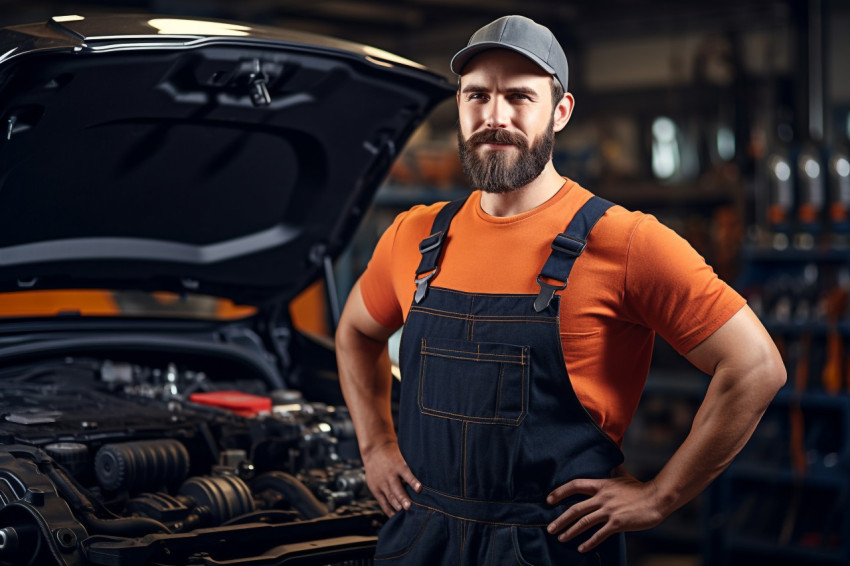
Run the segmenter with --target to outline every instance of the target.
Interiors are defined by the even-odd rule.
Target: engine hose
[[[281,493],[289,504],[309,520],[327,515],[328,511],[326,505],[319,501],[307,487],[295,477],[287,473],[279,471],[272,471],[256,477],[252,483],[252,487],[255,492],[267,490],[273,490]]]
[[[99,534],[128,537],[139,537],[160,532],[171,533],[170,529],[158,521],[150,518],[138,517],[132,517],[109,519],[103,519],[95,516],[94,513],[84,513],[82,517],[82,521],[85,527],[90,530]]]
[[[253,522],[260,522],[276,524],[293,522],[304,518],[297,511],[287,510],[258,510],[231,519],[221,524],[222,527],[236,525]]]
[[[43,470],[56,487],[61,497],[68,502],[72,509],[83,512],[93,510],[91,502],[71,481],[69,477],[65,474],[63,470],[52,465],[43,466]]]
[[[44,471],[55,485],[60,494],[80,516],[81,521],[86,528],[96,533],[120,536],[136,537],[159,532],[171,533],[171,531],[163,524],[153,519],[137,517],[104,519],[96,516],[93,505],[87,496],[81,491],[76,486],[62,470],[48,464]]]

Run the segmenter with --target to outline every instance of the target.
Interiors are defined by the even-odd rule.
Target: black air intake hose
[[[56,487],[57,491],[69,504],[85,527],[93,533],[129,537],[139,537],[149,534],[160,532],[170,533],[170,529],[160,522],[149,518],[101,518],[96,515],[92,502],[82,490],[62,470],[50,465],[43,469]]]
[[[82,522],[89,531],[99,534],[133,538],[142,537],[148,534],[161,533],[169,533],[172,531],[161,523],[150,518],[138,517],[129,517],[110,519],[102,519],[96,516],[92,513],[87,513],[82,518]]]
[[[183,444],[176,440],[164,439],[104,445],[97,453],[95,459],[95,472],[99,483],[106,490],[135,492],[152,491],[164,486],[175,487],[185,479],[189,470],[189,455]]]
[[[273,490],[281,493],[286,501],[308,519],[313,519],[327,515],[328,511],[326,505],[319,501],[307,487],[295,477],[287,473],[279,471],[273,471],[261,475],[254,479],[252,487],[256,493],[267,490]]]

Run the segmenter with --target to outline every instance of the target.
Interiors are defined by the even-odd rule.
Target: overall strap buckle
[[[562,233],[557,235],[551,245],[552,250],[563,254],[570,258],[576,258],[581,255],[585,248],[587,243],[586,240],[571,236],[565,233]]]
[[[421,256],[420,264],[416,270],[414,280],[416,287],[413,301],[417,304],[423,300],[426,294],[431,280],[436,276],[439,271],[438,265],[450,224],[453,218],[467,200],[465,199],[448,202],[437,214],[433,222],[430,235],[420,242],[419,249]]]
[[[534,308],[536,312],[541,312],[548,307],[557,291],[562,290],[567,287],[567,281],[559,282],[559,285],[550,284],[542,280],[541,276],[537,276],[537,282],[541,289],[534,302]]]
[[[585,250],[589,234],[598,221],[612,205],[614,204],[595,195],[584,204],[567,226],[566,230],[555,237],[551,245],[551,253],[536,280],[541,289],[533,304],[535,312],[542,312],[548,308],[557,292],[566,288],[570,273],[576,260]],[[547,283],[554,280],[557,284]]]
[[[417,304],[421,302],[427,292],[430,281],[439,271],[439,267],[435,267],[435,269],[421,277],[415,278],[416,290],[414,296],[414,302]]]

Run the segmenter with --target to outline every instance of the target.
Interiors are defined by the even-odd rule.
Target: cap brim
[[[526,57],[551,75],[556,76],[556,71],[549,65],[532,53],[522,48],[498,42],[482,42],[466,47],[455,54],[450,63],[450,68],[455,74],[460,75],[464,67],[470,59],[484,51],[497,48],[510,50],[518,53]]]

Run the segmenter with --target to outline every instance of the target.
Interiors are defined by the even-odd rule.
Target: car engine
[[[369,564],[383,515],[367,488],[350,417],[344,407],[309,402],[295,389],[272,389],[258,379],[213,380],[206,371],[178,362],[164,362],[155,367],[133,360],[64,356],[1,369],[0,377],[0,565],[144,565]]]

